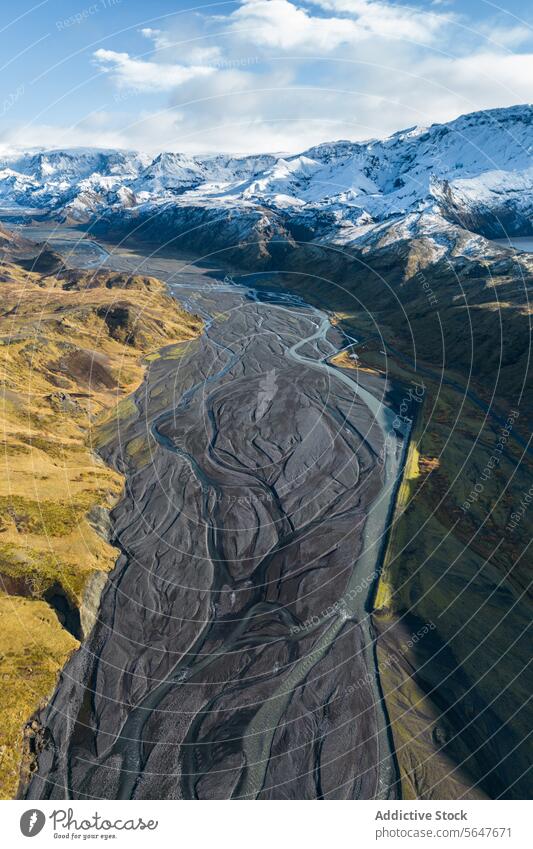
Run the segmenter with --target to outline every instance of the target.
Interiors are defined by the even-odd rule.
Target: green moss
[[[103,419],[91,430],[90,437],[90,443],[92,448],[98,450],[110,442],[116,437],[117,429],[122,424],[129,420],[133,420],[138,415],[138,411],[134,401],[133,396],[128,396],[117,403],[110,413]]]
[[[0,496],[0,527],[7,528],[14,522],[19,532],[55,537],[63,536],[73,531],[80,522],[91,505],[101,496],[105,495],[104,491],[95,490],[82,496],[65,501],[35,500],[16,495]]]
[[[182,358],[185,355],[197,350],[198,346],[198,339],[188,341],[180,342],[168,347],[163,348],[151,353],[144,357],[144,361],[148,363],[161,359],[168,360],[174,360]],[[191,326],[191,331],[198,329],[193,326]]]
[[[11,579],[17,595],[34,598],[44,598],[47,591],[55,584],[59,584],[73,603],[77,604],[81,602],[82,593],[89,574],[89,570],[80,570],[78,564],[70,562],[51,553],[37,550],[29,547],[20,548],[12,544],[1,544],[0,549],[0,572],[6,584]]]
[[[126,446],[126,454],[134,461],[137,468],[139,468],[152,460],[152,452],[154,449],[154,445],[150,446],[149,440],[143,435],[139,435],[128,442]]]
[[[28,446],[36,448],[46,453],[51,457],[58,458],[63,458],[65,455],[65,451],[64,444],[54,440],[50,440],[40,436],[20,433],[16,434],[16,438]]]

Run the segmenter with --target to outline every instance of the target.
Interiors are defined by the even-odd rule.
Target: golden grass
[[[15,794],[18,783],[22,746],[22,730],[29,717],[38,707],[42,701],[54,688],[57,675],[71,653],[80,645],[60,624],[55,614],[44,601],[0,594],[0,616],[2,624],[0,631],[0,676],[2,684],[0,689],[0,783],[2,798],[10,798]]]
[[[364,365],[360,359],[354,359],[347,350],[345,350],[331,358],[331,362],[338,367],[354,369],[360,372],[377,375],[383,373],[376,368],[372,368],[366,365]]]
[[[116,429],[117,420],[136,411],[130,395],[142,380],[145,364],[160,347],[191,339],[201,330],[201,321],[180,309],[158,280],[113,274],[74,275],[74,287],[64,290],[65,279],[25,272],[16,264],[0,261],[0,274],[4,315],[0,343],[0,588],[8,591],[0,596],[0,668],[2,676],[0,699],[1,748],[0,753],[0,797],[13,797],[18,781],[23,726],[41,702],[51,694],[59,671],[78,642],[60,623],[58,617],[44,599],[47,590],[58,585],[74,605],[82,606],[85,587],[94,574],[112,569],[118,552],[91,526],[86,514],[94,505],[108,509],[118,500],[124,483],[120,475],[103,465],[92,451]]]

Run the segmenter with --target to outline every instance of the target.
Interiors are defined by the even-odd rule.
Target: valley
[[[6,622],[2,671],[16,697],[0,709],[9,719],[1,764],[4,792],[30,799],[238,799],[433,799],[526,798],[531,758],[529,640],[531,617],[528,496],[531,491],[531,304],[530,162],[531,106],[487,111],[366,143],[330,142],[294,156],[205,157],[163,153],[154,158],[126,151],[53,151],[13,156],[0,168],[1,217],[13,233],[1,232],[4,310],[6,487],[1,542]]]
[[[399,792],[385,709],[378,686],[367,600],[374,584],[409,429],[396,418],[393,387],[383,378],[353,379],[326,363],[344,342],[324,314],[303,304],[255,295],[253,289],[217,283],[180,263],[166,260],[167,283],[175,296],[205,320],[206,331],[194,351],[161,350],[119,429],[105,427],[98,438],[100,455],[126,475],[126,496],[113,512],[114,542],[122,552],[103,596],[98,619],[90,638],[68,663],[50,705],[40,715],[39,767],[28,788],[28,797],[75,798],[152,798],[162,787],[169,798],[285,797],[388,798]],[[312,710],[321,738],[310,732],[301,707],[322,687],[328,688]],[[120,268],[123,261],[119,252],[106,262]],[[125,657],[122,671],[113,659]]]

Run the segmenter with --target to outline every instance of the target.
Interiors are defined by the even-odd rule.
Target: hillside
[[[202,322],[181,310],[166,294],[162,283],[152,278],[103,273],[64,272],[59,265],[51,276],[26,269],[18,263],[32,245],[1,230],[2,258],[0,262],[2,305],[0,340],[2,389],[1,425],[2,447],[0,498],[0,607],[3,625],[0,637],[0,668],[3,684],[1,695],[0,797],[12,797],[18,785],[23,726],[42,700],[52,692],[59,669],[93,624],[106,573],[113,567],[118,551],[109,543],[108,511],[122,492],[123,477],[105,466],[93,450],[100,422],[117,428],[125,398],[139,385],[143,375],[142,358],[155,349],[196,336]],[[35,262],[22,261],[27,266],[41,264],[34,245]]]

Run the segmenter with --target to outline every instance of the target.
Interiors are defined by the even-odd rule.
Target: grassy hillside
[[[107,571],[112,568],[117,554],[107,538],[109,508],[115,503],[122,489],[123,479],[100,461],[93,448],[100,423],[117,427],[116,405],[136,388],[142,380],[145,356],[162,346],[194,338],[202,328],[200,320],[181,310],[156,279],[110,273],[66,272],[52,255],[46,258],[46,273],[33,271],[37,264],[22,257],[29,245],[0,232],[2,309],[0,329],[1,430],[0,519],[0,611],[3,619],[0,640],[0,669],[3,685],[0,694],[0,797],[13,797],[18,783],[24,723],[53,689],[58,671],[91,627]],[[31,726],[25,732],[31,738]]]
[[[463,235],[458,227],[456,248],[439,259],[424,239],[414,239],[374,246],[355,253],[309,245],[293,252],[286,264],[291,270],[289,274],[276,276],[290,289],[337,313],[343,326],[359,338],[373,339],[404,357],[412,369],[417,362],[438,374],[444,369],[448,378],[467,384],[488,402],[494,396],[505,409],[509,403],[528,403],[531,411],[531,289],[533,281],[533,256],[501,249],[486,242],[486,259],[462,253]]]
[[[415,424],[381,577],[373,605],[381,680],[389,713],[402,782],[402,792],[405,798],[478,798],[504,796],[521,799],[528,791],[526,774],[531,757],[527,713],[529,644],[528,633],[531,617],[528,520],[510,526],[517,503],[533,482],[532,466],[520,440],[514,439],[521,413],[513,408],[502,426],[454,388],[417,375],[417,383],[425,387]],[[384,356],[370,346],[360,345],[358,362],[344,355],[339,366],[382,369]],[[388,371],[408,385],[414,373],[392,357],[387,358]]]

